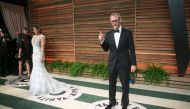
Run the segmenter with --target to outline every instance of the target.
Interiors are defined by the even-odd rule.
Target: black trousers
[[[16,57],[14,56],[16,55],[10,55],[8,61],[7,66],[8,64],[8,72],[9,74],[18,75],[18,61]]]
[[[113,105],[116,103],[116,97],[115,99],[116,93],[116,86],[118,74],[122,85],[122,92],[123,90],[122,95],[121,104],[122,106],[126,106],[127,107],[129,103],[129,71],[130,71],[129,67],[127,71],[122,70],[122,69],[119,64],[120,63],[116,63],[115,67],[113,71],[109,72],[109,98],[110,104],[114,104]]]
[[[3,76],[1,75],[6,75],[7,67],[7,56],[5,55],[0,55],[0,75]]]

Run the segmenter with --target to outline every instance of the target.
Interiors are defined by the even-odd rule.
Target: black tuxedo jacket
[[[104,51],[108,51],[109,49],[109,53],[108,64],[109,72],[112,72],[117,62],[118,65],[119,63],[119,70],[122,71],[129,71],[130,66],[132,65],[136,65],[136,56],[135,52],[134,43],[132,32],[133,31],[123,28],[121,29],[121,33],[118,48],[116,47],[114,35],[114,30],[112,30],[106,33],[105,39],[103,43],[101,45]]]
[[[6,37],[4,36],[2,36],[4,37],[0,36],[0,55],[8,55],[7,41]]]

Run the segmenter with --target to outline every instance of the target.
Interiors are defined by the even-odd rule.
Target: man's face
[[[113,16],[111,16],[110,19],[111,24],[114,29],[116,29],[120,27],[120,20],[119,16],[115,15]]]
[[[23,29],[22,32],[25,34],[27,34],[27,30]]]

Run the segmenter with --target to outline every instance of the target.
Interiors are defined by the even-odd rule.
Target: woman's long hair
[[[35,25],[34,27],[33,25],[33,28],[37,28],[38,29],[40,34],[42,33],[42,31],[39,25]]]

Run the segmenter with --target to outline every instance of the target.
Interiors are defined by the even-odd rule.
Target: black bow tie
[[[118,32],[119,34],[119,29],[114,29],[114,33]]]

